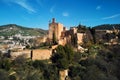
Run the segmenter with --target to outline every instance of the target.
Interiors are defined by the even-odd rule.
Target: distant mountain
[[[113,30],[113,27],[115,27],[115,29],[119,29],[120,31],[120,24],[103,24],[105,25],[100,25],[93,27],[94,29],[101,30]]]
[[[47,30],[39,29],[29,28],[18,25],[14,24],[7,24],[9,25],[4,25],[0,26],[0,36],[11,36],[16,34],[20,34],[24,36],[43,36],[47,34]]]

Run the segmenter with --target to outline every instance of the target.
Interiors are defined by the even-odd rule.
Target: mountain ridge
[[[103,25],[94,26],[93,28],[97,30],[113,30],[113,28],[120,30],[120,24],[101,24]]]
[[[38,28],[33,28],[25,27],[20,25],[14,24],[7,24],[5,25],[1,25],[0,28],[0,36],[12,36],[16,34],[20,34],[24,36],[43,36],[47,34],[47,30],[44,30],[39,28],[37,29]]]

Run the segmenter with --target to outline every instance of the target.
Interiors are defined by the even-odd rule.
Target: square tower
[[[49,39],[52,40],[53,40],[53,33],[55,36],[57,41],[60,40],[62,32],[63,32],[63,27],[64,29],[63,24],[59,23],[57,23],[55,22],[55,18],[53,18],[51,23],[49,23],[49,32],[48,36],[49,34]]]

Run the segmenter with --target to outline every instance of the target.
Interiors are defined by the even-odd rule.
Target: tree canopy
[[[73,50],[71,46],[67,45],[63,46],[59,45],[54,51],[54,52],[51,58],[52,61],[60,70],[67,69],[72,62],[73,56]]]

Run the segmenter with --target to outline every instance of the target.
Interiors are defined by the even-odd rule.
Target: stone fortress
[[[66,27],[63,26],[63,24],[55,22],[55,18],[53,18],[51,23],[49,23],[49,30],[48,37],[50,40],[51,42],[53,39],[53,35],[55,35],[57,43],[59,44],[57,45],[64,45],[68,43],[72,43],[71,40],[71,39],[73,35],[75,39],[76,37],[76,43],[77,45],[82,44],[83,40],[82,42],[83,38],[83,36],[86,34],[80,33],[77,32],[77,28],[75,27],[71,27],[70,30],[67,30]]]
[[[77,45],[82,44],[83,40],[83,36],[86,34],[82,33],[78,33],[77,31],[77,28],[75,27],[71,27],[70,30],[67,30],[66,27],[63,26],[63,24],[55,22],[55,18],[53,18],[51,23],[49,23],[49,28],[47,38],[46,35],[44,39],[46,39],[41,41],[42,42],[48,42],[46,41],[52,42],[53,40],[53,36],[55,36],[57,44],[56,45],[52,45],[52,48],[48,49],[36,49],[32,50],[32,53],[31,50],[23,50],[15,52],[11,52],[11,55],[13,59],[14,59],[21,55],[26,55],[27,58],[31,58],[33,60],[43,60],[48,59],[50,58],[52,54],[52,50],[56,48],[58,45],[62,45],[64,46],[66,44],[71,44],[72,42],[72,40],[73,36],[74,36],[76,44]]]

